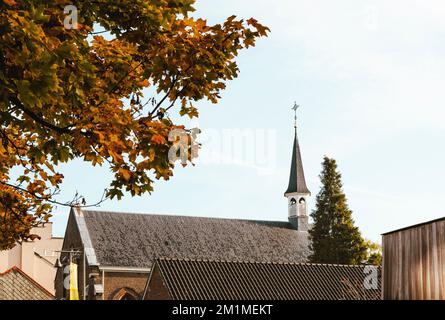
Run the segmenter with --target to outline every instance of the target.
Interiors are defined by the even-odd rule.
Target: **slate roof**
[[[55,297],[43,287],[21,270],[21,269],[14,267],[0,274],[0,300],[51,300]]]
[[[308,233],[294,230],[289,222],[258,221],[212,218],[165,215],[134,214],[96,211],[82,211],[97,261],[102,266],[145,268],[150,268],[156,259],[160,257],[190,259],[209,259],[248,260],[264,262],[305,262],[310,252],[309,247]]]
[[[302,161],[300,148],[296,130],[295,132],[295,136],[294,140],[292,157],[290,175],[289,180],[289,184],[285,194],[292,193],[310,193],[307,187],[305,179]]]
[[[172,300],[379,300],[381,296],[381,271],[379,267],[374,267],[378,275],[377,289],[366,289],[364,283],[369,271],[365,272],[365,266],[313,264],[291,264],[215,261],[202,261],[167,259],[158,259],[155,268],[159,268],[164,283]],[[150,282],[146,287],[144,300],[150,296]]]

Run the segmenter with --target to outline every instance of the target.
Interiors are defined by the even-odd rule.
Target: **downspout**
[[[102,289],[103,291],[102,296],[102,300],[105,300],[105,270],[102,270]]]
[[[83,300],[86,300],[86,260],[85,262],[86,257],[85,250],[85,246],[83,249]]]

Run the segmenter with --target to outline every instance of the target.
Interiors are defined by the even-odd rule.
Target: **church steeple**
[[[301,157],[301,153],[297,134],[297,130],[295,127],[295,136],[293,146],[292,158],[291,163],[290,174],[288,187],[285,194],[292,193],[310,193],[307,187],[305,179],[303,166]]]
[[[307,201],[311,194],[306,184],[300,149],[297,132],[297,117],[296,112],[299,107],[296,103],[292,109],[295,111],[295,134],[293,146],[291,165],[289,181],[288,187],[284,195],[288,200],[288,214],[289,220],[298,231],[308,231]]]

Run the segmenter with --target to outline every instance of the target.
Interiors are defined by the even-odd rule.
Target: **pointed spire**
[[[302,193],[311,194],[307,187],[305,179],[302,161],[300,148],[297,133],[297,124],[296,119],[297,121],[296,111],[299,106],[295,103],[294,107],[292,108],[295,112],[295,135],[293,147],[291,167],[290,173],[289,184],[285,194],[294,193]]]

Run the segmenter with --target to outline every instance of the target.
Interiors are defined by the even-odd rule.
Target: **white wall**
[[[56,271],[54,265],[57,258],[57,253],[53,251],[61,250],[63,242],[63,238],[52,238],[52,223],[47,223],[44,228],[36,228],[32,230],[32,233],[41,236],[40,240],[25,242],[21,245],[17,245],[11,250],[0,252],[0,272],[3,272],[15,266],[19,268],[41,285],[50,292],[54,294],[54,282]]]

